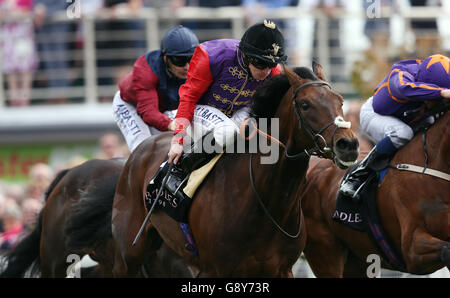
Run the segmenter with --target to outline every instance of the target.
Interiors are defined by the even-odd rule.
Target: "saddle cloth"
[[[224,153],[216,155],[213,159],[203,166],[191,173],[186,185],[183,189],[183,194],[181,199],[174,195],[164,188],[161,193],[160,197],[154,208],[163,211],[177,221],[183,223],[188,223],[188,213],[195,193],[198,188],[223,154]],[[146,208],[150,209],[157,195],[162,183],[162,181],[166,174],[169,166],[167,163],[163,163],[160,168],[152,179],[147,185],[146,194],[144,199]]]
[[[333,214],[333,220],[358,231],[367,233],[369,237],[381,253],[381,256],[391,265],[399,271],[406,272],[406,267],[403,261],[394,250],[387,238],[381,223],[376,202],[377,189],[388,169],[387,168],[379,172],[374,173],[370,176],[360,192],[360,201],[354,202],[349,198],[342,195],[338,192],[335,211]],[[355,166],[346,173],[344,178],[357,166]]]

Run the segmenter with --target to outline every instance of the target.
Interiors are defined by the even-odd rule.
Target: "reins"
[[[296,239],[300,235],[301,231],[301,200],[299,200],[299,209],[300,213],[298,227],[298,231],[293,235],[284,230],[276,221],[270,214],[268,210],[262,201],[262,200],[257,191],[254,182],[252,167],[252,154],[250,154],[249,163],[249,168],[250,182],[252,189],[256,196],[259,204],[263,210],[265,214],[278,230],[288,237]]]
[[[339,116],[335,118],[335,120],[327,124],[315,134],[314,131],[308,123],[304,119],[295,100],[297,94],[301,89],[311,85],[325,85],[331,88],[331,86],[325,81],[316,80],[314,81],[307,82],[297,87],[292,94],[292,99],[295,113],[299,122],[300,128],[303,127],[314,142],[314,148],[306,149],[298,153],[292,155],[288,153],[288,149],[286,145],[276,138],[258,129],[258,128],[254,122],[253,124],[255,132],[275,142],[285,149],[285,155],[287,159],[294,160],[310,158],[311,155],[323,156],[331,152],[333,158],[335,154],[333,148],[327,147],[327,143],[321,134],[334,124],[335,128],[332,134],[332,145],[334,142],[334,137],[338,128],[350,128],[350,123],[345,122],[343,118]],[[301,200],[299,200],[299,214],[298,229],[295,234],[291,234],[282,228],[271,215],[262,200],[256,189],[254,181],[252,165],[252,154],[250,154],[249,163],[249,175],[251,187],[257,198],[258,202],[265,214],[277,229],[286,236],[292,238],[297,238],[301,232]],[[322,140],[325,146],[321,147],[318,143],[318,139]]]

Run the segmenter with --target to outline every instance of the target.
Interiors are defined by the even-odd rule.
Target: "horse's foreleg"
[[[367,263],[365,263],[351,252],[349,252],[345,263],[344,274],[343,273],[344,278],[360,278],[367,277]]]
[[[126,210],[126,208],[121,206],[124,202],[124,200],[120,200],[114,204],[112,219],[112,229],[114,254],[113,275],[116,277],[134,277],[138,276],[144,256],[146,239],[146,230],[134,247],[132,244],[134,239],[142,223],[145,215],[142,209],[129,207],[134,212],[126,211],[119,212],[118,210]]]
[[[445,266],[450,266],[450,242],[443,241],[433,236],[421,229],[416,229],[413,233],[410,241],[405,241],[402,249],[408,271],[409,272],[415,274],[429,274]]]
[[[304,252],[306,258],[315,276],[320,278],[325,277],[343,277],[344,267],[347,251],[324,223],[323,223],[310,219],[307,223],[308,236]]]

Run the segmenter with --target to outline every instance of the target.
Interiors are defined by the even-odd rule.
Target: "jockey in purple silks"
[[[386,77],[376,88],[373,96],[362,106],[360,114],[360,124],[362,129],[378,142],[377,144],[367,156],[358,166],[341,184],[340,193],[355,200],[359,199],[358,193],[363,183],[373,170],[382,170],[395,152],[411,140],[414,135],[412,126],[422,121],[433,121],[433,118],[422,119],[421,115],[426,111],[425,101],[437,101],[446,98],[450,98],[450,58],[440,55],[433,55],[423,60],[406,60],[395,63]]]

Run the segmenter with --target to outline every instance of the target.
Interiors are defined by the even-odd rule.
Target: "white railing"
[[[78,66],[70,70],[78,74],[85,83],[79,86],[64,88],[60,90],[48,88],[34,88],[31,93],[32,103],[38,99],[49,99],[58,97],[62,94],[70,98],[81,98],[80,102],[70,105],[71,109],[80,108],[84,109],[88,106],[99,111],[104,111],[105,117],[109,117],[110,103],[101,103],[100,98],[112,98],[118,86],[114,84],[98,86],[96,77],[106,75],[113,72],[116,68],[97,68],[97,61],[100,55],[113,58],[121,55],[130,60],[135,60],[138,56],[136,49],[122,50],[101,50],[96,47],[96,42],[102,38],[102,32],[96,30],[95,24],[109,19],[108,15],[104,14],[88,15],[73,19],[69,18],[64,12],[48,20],[52,22],[74,22],[82,26],[83,47],[78,50],[71,50],[68,57],[78,62]],[[138,20],[144,23],[144,31],[133,32],[146,42],[146,48],[142,52],[159,48],[161,36],[166,29],[181,22],[192,21],[230,21],[231,27],[222,31],[200,30],[195,31],[200,39],[209,39],[226,37],[240,39],[247,26],[245,11],[239,7],[206,8],[190,7],[184,7],[174,11],[166,9],[157,10],[149,8],[142,9],[138,15],[124,15],[116,18],[120,20]],[[329,18],[321,10],[305,11],[298,7],[287,7],[272,11],[265,17],[275,20],[291,21],[313,17],[317,24],[314,34],[316,43],[311,55],[317,58],[323,66],[329,77],[338,76],[344,78],[338,82],[332,82],[338,92],[357,97],[349,81],[349,74],[340,67],[330,62],[330,58],[344,55],[342,49],[334,48],[329,46],[329,39],[339,39],[335,31],[328,26]],[[4,89],[5,77],[0,73],[0,126],[8,125],[10,120],[7,115],[14,117],[15,125],[20,125],[20,115],[26,115],[26,109],[35,109],[34,105],[19,108],[7,107],[6,102],[8,92]],[[417,19],[434,19],[447,17],[445,11],[439,8],[433,7],[417,9],[412,8],[400,13],[400,17],[406,20]],[[356,17],[362,19],[367,17],[365,11],[355,12],[338,11],[334,17],[342,20]],[[282,29],[287,40],[297,36],[296,26],[290,26]],[[50,104],[45,106],[39,105],[39,110],[51,114],[54,106]],[[391,18],[394,14],[389,10],[382,9],[380,18]],[[288,53],[295,53],[297,44],[302,40],[292,43],[288,43]],[[115,38],[127,38],[127,33],[123,32]],[[36,79],[40,78],[41,73],[39,69],[35,74]],[[8,59],[0,53],[0,68],[3,59]],[[59,113],[60,118],[65,118],[64,113]],[[60,121],[55,115],[55,125]],[[72,121],[82,121],[81,117]],[[57,111],[63,111],[60,106]],[[0,23],[8,20],[3,19]]]

